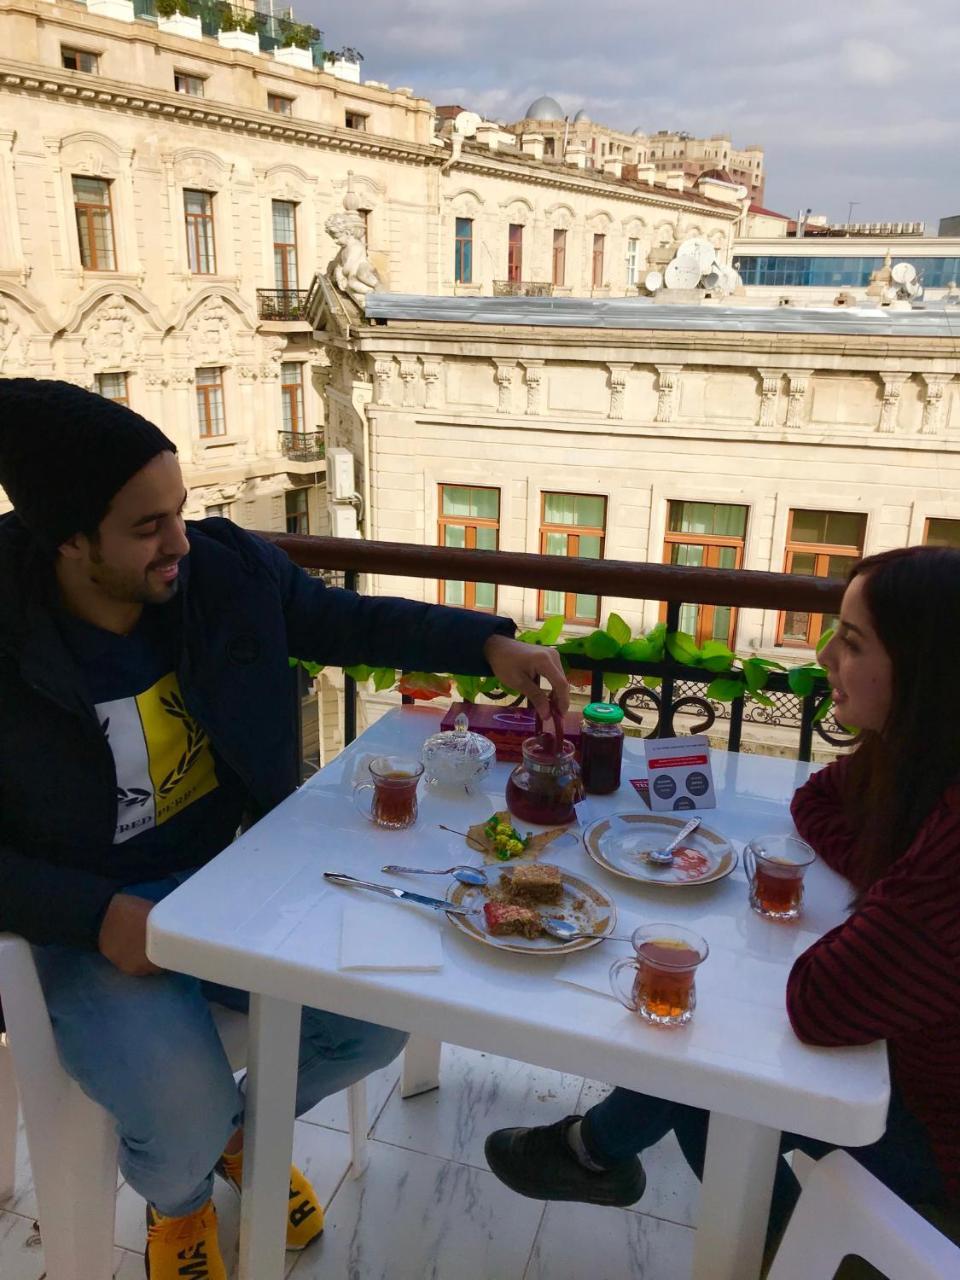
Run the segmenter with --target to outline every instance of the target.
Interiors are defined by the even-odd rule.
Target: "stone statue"
[[[328,273],[339,290],[352,298],[359,308],[363,309],[366,295],[379,287],[380,281],[377,273],[368,259],[365,245],[363,220],[358,214],[347,211],[332,214],[325,223],[325,229],[339,247],[338,253],[328,267]]]

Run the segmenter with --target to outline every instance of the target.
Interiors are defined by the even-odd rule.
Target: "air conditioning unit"
[[[357,511],[353,506],[342,503],[328,505],[331,530],[331,536],[342,538],[355,538],[359,536],[358,527]]]
[[[326,450],[326,467],[328,495],[333,501],[344,502],[352,498],[356,490],[354,456],[348,448],[334,447]]]

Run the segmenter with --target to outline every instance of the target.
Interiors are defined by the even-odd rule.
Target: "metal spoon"
[[[701,824],[702,819],[698,816],[690,820],[668,844],[661,849],[645,851],[642,856],[648,861],[656,865],[670,866],[674,859],[673,850]]]
[[[459,865],[444,869],[433,869],[413,868],[390,864],[382,867],[381,871],[385,873],[398,874],[432,874],[443,875],[452,874],[455,879],[461,883],[471,886],[485,886],[489,883],[487,873],[481,869],[465,865]]]
[[[579,930],[572,922],[558,918],[548,917],[541,920],[542,927],[545,932],[562,941],[572,941],[584,938],[595,938],[631,942],[630,938],[620,935],[604,934]]]

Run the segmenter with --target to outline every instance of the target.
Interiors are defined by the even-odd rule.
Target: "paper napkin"
[[[440,920],[424,914],[427,909],[398,903],[363,902],[344,906],[342,914],[339,968],[343,970],[390,970],[427,971],[441,969],[443,961]]]

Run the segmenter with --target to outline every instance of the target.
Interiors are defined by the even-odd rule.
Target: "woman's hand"
[[[526,696],[540,716],[545,720],[551,713],[551,703],[563,714],[570,708],[570,688],[558,654],[554,648],[524,643],[499,634],[492,634],[485,643],[483,653],[493,673],[506,686]],[[539,686],[539,679],[545,680],[553,693]]]

